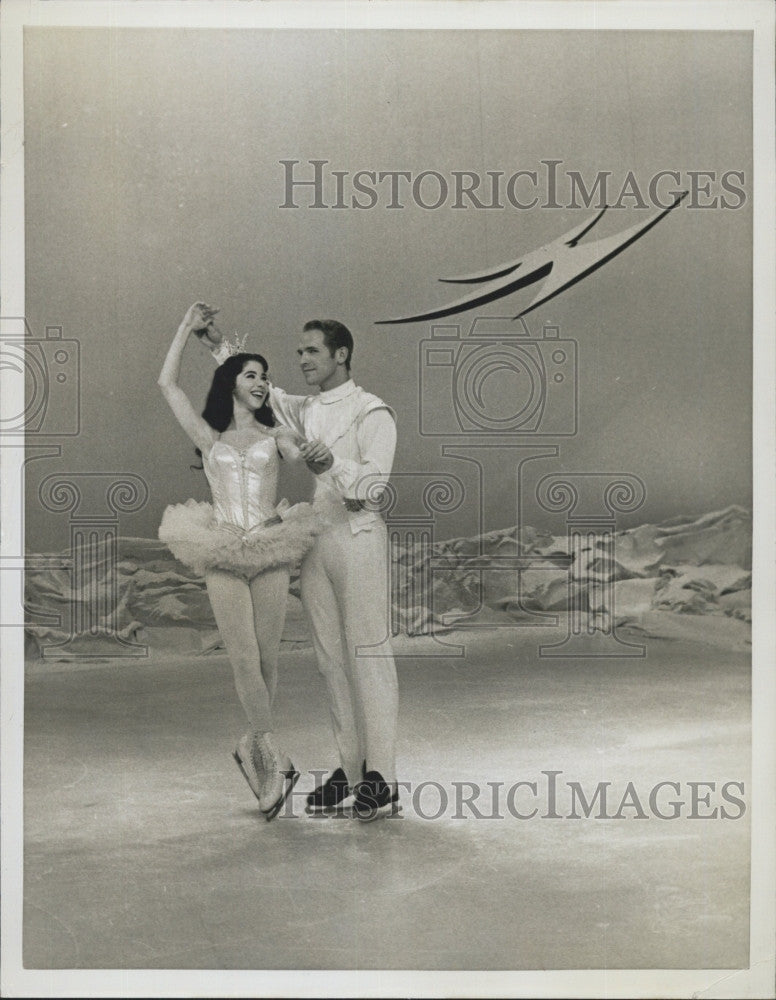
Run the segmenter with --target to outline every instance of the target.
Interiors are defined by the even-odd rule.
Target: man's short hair
[[[323,335],[324,342],[333,357],[336,349],[344,347],[348,352],[345,363],[348,373],[350,368],[354,345],[352,334],[345,325],[335,320],[318,320],[314,319],[304,323],[303,331],[320,330]]]

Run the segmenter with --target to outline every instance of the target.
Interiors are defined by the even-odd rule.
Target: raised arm
[[[303,408],[310,397],[306,396],[291,395],[278,387],[270,384],[270,403],[279,422],[303,438],[305,434],[304,423],[304,413]]]
[[[201,337],[201,331],[212,324],[215,311],[203,303],[196,303],[190,307],[181,323],[169,349],[157,382],[164,396],[180,425],[197,447],[207,452],[216,438],[216,433],[203,418],[198,415],[178,383],[182,354],[190,335],[194,333]]]

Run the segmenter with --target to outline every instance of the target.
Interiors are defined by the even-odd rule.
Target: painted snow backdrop
[[[533,612],[568,612],[570,595],[594,622],[606,610],[607,593],[614,594],[615,625],[635,627],[648,636],[681,636],[740,649],[747,646],[751,619],[751,522],[747,510],[733,506],[692,520],[677,518],[615,533],[612,557],[599,537],[583,554],[582,564],[570,554],[569,539],[527,527],[502,529],[478,536],[437,542],[422,554],[398,548],[393,554],[398,588],[393,614],[400,635],[417,636],[475,622],[479,625],[518,624]],[[67,641],[72,621],[75,639],[61,650],[63,659],[95,654],[116,655],[114,631],[130,642],[147,643],[152,651],[207,653],[221,646],[203,580],[172,557],[161,541],[126,537],[119,540],[113,588],[105,586],[111,563],[104,547],[97,548],[85,566],[78,589],[73,587],[70,555],[66,551],[47,557],[48,566],[27,571],[27,619],[61,615],[61,624],[29,626],[28,652],[34,657],[45,644],[47,659],[56,653],[50,646]],[[286,648],[308,643],[296,572],[292,578],[284,641]],[[504,555],[536,556],[537,565],[519,573],[496,568]],[[447,568],[433,572],[429,592],[419,584],[426,560],[450,560]],[[689,621],[686,616],[704,616],[703,628]],[[613,589],[599,586],[611,580]]]

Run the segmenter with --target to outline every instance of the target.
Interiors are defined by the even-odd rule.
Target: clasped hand
[[[327,446],[322,442],[317,440],[303,442],[299,447],[300,452],[308,468],[312,472],[317,475],[329,470],[332,467],[334,460],[333,454]]]
[[[215,325],[214,317],[221,310],[211,307],[203,302],[196,302],[188,309],[183,322],[202,342],[210,346],[217,347],[223,340],[223,336]]]

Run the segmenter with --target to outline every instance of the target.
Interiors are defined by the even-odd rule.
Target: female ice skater
[[[277,663],[289,587],[289,569],[310,547],[319,525],[309,504],[276,504],[279,457],[296,458],[299,453],[293,432],[277,427],[268,399],[267,363],[261,355],[241,352],[236,347],[215,372],[202,417],[198,416],[178,382],[182,353],[192,332],[199,337],[213,328],[215,310],[200,301],[189,308],[171,344],[157,382],[180,425],[200,452],[212,495],[213,505],[192,500],[166,508],[158,534],[176,557],[204,577],[214,616],[233,669],[237,692],[250,724],[233,755],[268,821],[276,816],[300,775],[289,758],[276,744],[271,711],[277,684]]]

